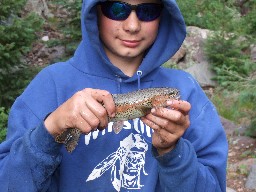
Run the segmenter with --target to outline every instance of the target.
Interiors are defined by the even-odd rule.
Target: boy
[[[82,31],[83,39],[73,57],[69,61],[49,66],[40,72],[23,93],[15,102],[10,113],[7,140],[0,145],[0,178],[1,188],[5,191],[134,191],[176,191],[225,191],[225,173],[227,153],[227,141],[216,110],[193,78],[184,71],[165,69],[160,66],[180,48],[186,34],[184,21],[175,1],[171,0],[139,0],[107,1],[87,0],[83,2],[82,17]],[[150,114],[140,119],[135,119],[125,122],[123,129],[118,135],[114,133],[107,117],[115,117],[115,107],[111,93],[124,93],[148,87],[174,87],[180,90],[181,100],[168,102],[168,108],[153,108]],[[80,139],[77,147],[70,155],[61,144],[55,142],[55,137],[69,128],[78,128],[85,134]]]

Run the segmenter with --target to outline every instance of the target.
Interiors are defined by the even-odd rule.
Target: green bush
[[[252,37],[254,37],[254,41],[256,37],[256,19],[256,0],[248,0],[250,1],[245,1],[244,8],[245,9],[247,10],[247,13],[241,17],[241,21],[240,21],[239,25],[235,25],[240,28],[239,29],[242,34],[249,35]]]
[[[212,65],[213,69],[216,73],[215,79],[223,89],[236,93],[240,93],[235,97],[233,98],[233,102],[227,102],[227,100],[231,100],[230,94],[226,98],[222,96],[222,104],[219,104],[218,109],[221,115],[225,117],[234,121],[238,121],[245,118],[249,125],[247,129],[247,133],[249,136],[256,137],[256,114],[255,110],[256,106],[256,79],[255,75],[256,71],[256,65],[250,59],[250,55],[246,54],[244,50],[248,50],[249,45],[246,40],[245,42],[239,39],[234,33],[228,34],[223,32],[222,34],[216,32],[215,35],[207,41],[205,48],[207,56]],[[223,102],[229,103],[229,106],[223,105]]]
[[[0,144],[4,139],[5,141],[6,134],[7,122],[8,118],[8,114],[5,109],[4,107],[0,107]]]
[[[238,102],[238,106],[242,106],[240,108],[244,110],[242,116],[244,116],[248,119],[250,123],[247,130],[247,133],[249,136],[256,137],[256,92],[256,88],[255,90],[256,84],[256,76],[254,75],[251,76],[245,79],[240,79],[242,80],[238,81],[236,87],[240,93],[239,95]]]
[[[65,35],[65,42],[64,40],[65,45],[67,45],[66,49],[70,55],[73,55],[73,53],[77,47],[78,44],[81,40],[81,16],[82,0],[75,0],[73,1],[65,6],[65,7],[70,14],[69,19],[61,24],[66,26],[64,31],[63,31]]]
[[[248,48],[249,44],[247,43],[244,44],[243,41],[239,41],[237,36],[233,34],[228,34],[224,32],[221,33],[215,32],[215,34],[206,41],[204,49],[209,61],[211,62],[212,68],[216,73],[216,77],[215,78],[221,86],[227,87],[232,83],[239,80],[240,76],[243,77],[247,77],[250,73],[252,71],[256,69],[253,64],[250,60],[250,55],[244,54],[243,50]]]
[[[30,49],[33,42],[36,38],[36,32],[40,30],[43,23],[42,19],[38,16],[32,13],[27,15],[20,16],[21,12],[26,0],[5,0],[1,1],[0,12],[0,76],[0,91],[1,95],[0,102],[0,106],[5,106],[7,109],[13,101],[20,93],[26,85],[28,81],[32,74],[33,70],[26,65],[24,61],[24,56]]]
[[[236,18],[235,15],[239,14],[238,13],[234,7],[234,0],[219,1],[205,0],[177,0],[177,4],[178,3],[183,15],[187,25],[193,26],[197,26],[201,28],[206,28],[212,30],[221,30],[223,27],[223,25],[228,26],[231,31],[234,27],[233,22],[230,22]]]
[[[238,81],[232,83],[230,89],[222,88],[224,87],[219,87],[215,90],[215,94],[212,98],[213,103],[215,104],[221,116],[225,117],[225,118],[247,127],[246,134],[252,137],[256,137],[256,110],[255,112],[256,104],[256,88],[255,90],[256,82],[256,76],[252,74],[251,76],[244,78],[240,76]]]
[[[27,0],[1,0],[0,13],[0,18],[1,24],[8,19],[9,19],[10,15],[14,14],[15,15],[20,12],[20,7],[24,7]]]

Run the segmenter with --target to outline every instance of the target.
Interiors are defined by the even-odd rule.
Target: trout
[[[152,108],[161,107],[167,107],[167,100],[178,99],[180,98],[180,94],[178,89],[165,87],[163,88],[148,88],[122,94],[112,94],[116,109],[115,116],[113,117],[108,117],[109,122],[114,122],[112,127],[115,133],[117,134],[122,130],[124,122],[125,121],[145,116],[145,115],[149,114]],[[78,143],[79,138],[82,133],[79,129],[75,128],[70,128],[57,136],[56,135],[55,141],[59,143],[63,143],[65,146],[68,152],[72,152],[76,147]]]

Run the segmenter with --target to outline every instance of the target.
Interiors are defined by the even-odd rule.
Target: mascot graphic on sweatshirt
[[[96,166],[87,179],[87,182],[98,178],[111,168],[111,181],[114,188],[118,191],[120,191],[120,188],[133,189],[140,189],[144,186],[140,182],[140,174],[148,175],[147,174],[144,168],[145,162],[145,154],[148,149],[148,145],[142,137],[141,135],[137,134],[130,134],[129,136],[120,142],[120,147],[115,152],[111,154]]]

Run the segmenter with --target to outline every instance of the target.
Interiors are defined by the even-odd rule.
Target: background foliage
[[[238,123],[244,118],[250,123],[248,126],[248,134],[252,136],[256,136],[256,74],[255,63],[252,63],[249,57],[249,51],[250,43],[256,43],[256,0],[248,0],[244,1],[236,0],[177,0],[186,21],[187,25],[213,30],[214,34],[205,45],[205,52],[212,65],[212,69],[216,72],[216,79],[219,84],[214,97],[212,99],[222,116]],[[22,9],[27,0],[1,0],[0,13],[0,91],[1,95],[0,102],[0,142],[5,136],[5,129],[7,125],[7,117],[9,109],[13,101],[21,92],[37,71],[35,67],[28,66],[24,59],[36,37],[36,32],[42,29],[43,21],[33,13],[29,14],[25,14]],[[47,21],[52,28],[61,32],[64,38],[52,40],[48,41],[48,46],[53,46],[57,44],[65,45],[66,49],[66,57],[71,57],[81,38],[80,24],[81,4],[82,0],[75,0],[69,1],[57,0],[47,2],[50,3],[60,5],[68,14],[66,18],[49,18]]]
[[[222,116],[239,123],[245,118],[249,122],[247,134],[256,137],[256,82],[256,65],[250,58],[250,44],[256,44],[256,0],[239,1],[237,0],[220,0],[216,1],[206,0],[177,0],[178,3],[186,21],[187,25],[192,25],[213,30],[214,34],[207,41],[204,48],[207,56],[216,74],[215,81],[216,79],[220,86],[217,90],[220,94],[216,94],[213,100],[219,111]]]
[[[20,94],[33,74],[34,68],[29,67],[24,61],[23,57],[30,49],[33,42],[36,38],[36,31],[40,30],[43,23],[41,19],[36,15],[32,13],[22,15],[22,8],[26,2],[25,0],[1,0],[0,13],[0,79],[0,91],[1,95],[0,102],[0,106],[5,106],[3,107],[8,108],[16,97]]]
[[[81,19],[80,21],[81,16],[82,0],[73,0],[68,2],[61,0],[57,0],[53,2],[53,3],[62,9],[66,10],[68,14],[65,19],[61,18],[59,19],[53,18],[48,21],[52,24],[51,25],[56,25],[56,30],[60,30],[62,33],[64,37],[61,39],[54,39],[49,41],[49,46],[62,45],[66,46],[65,47],[66,57],[62,59],[65,60],[71,56],[72,56],[79,43],[81,40]]]
[[[66,45],[66,51],[68,56],[73,55],[73,53],[77,47],[78,44],[81,40],[81,24],[80,20],[81,16],[82,0],[75,0],[71,1],[68,5],[65,0],[64,2],[60,0],[57,1],[61,4],[63,4],[63,8],[65,8],[69,14],[69,16],[67,20],[61,20],[59,25],[58,27],[65,30],[62,31],[65,36],[64,41],[62,41],[62,44]]]
[[[5,109],[3,108],[5,107],[0,107],[0,142],[4,140],[6,135],[6,129],[7,125],[8,115]]]

